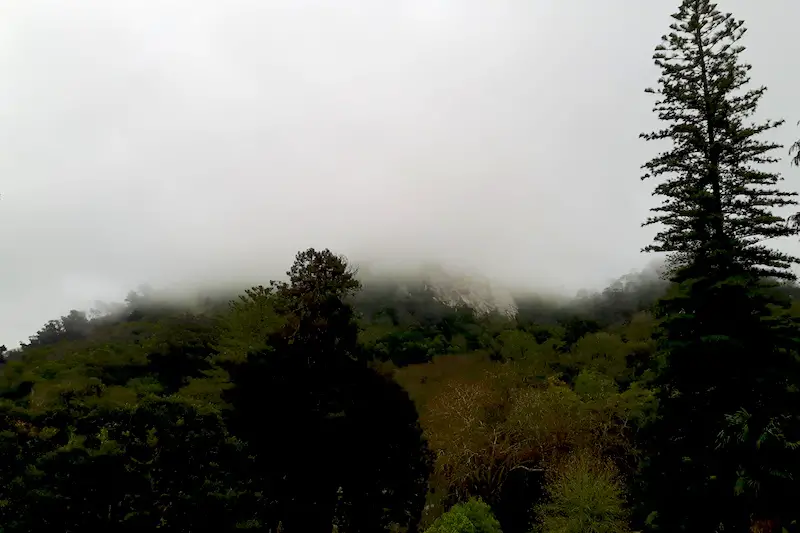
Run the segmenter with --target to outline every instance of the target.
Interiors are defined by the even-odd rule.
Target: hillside
[[[76,310],[46,324],[19,349],[7,352],[0,378],[0,403],[7,429],[2,433],[3,479],[14,481],[0,492],[0,516],[20,529],[45,526],[41,506],[53,506],[61,520],[95,525],[97,518],[79,518],[58,503],[63,494],[61,475],[82,476],[80,488],[69,487],[73,499],[104,490],[103,480],[91,481],[89,468],[119,468],[129,473],[131,488],[154,476],[176,487],[157,490],[190,490],[178,479],[197,457],[175,457],[173,446],[200,446],[197,453],[234,454],[218,465],[227,472],[207,471],[191,483],[218,487],[185,503],[194,509],[201,504],[215,510],[218,527],[261,527],[268,523],[303,523],[304,511],[276,493],[275,508],[246,485],[264,483],[282,471],[274,461],[282,454],[320,454],[293,436],[285,446],[259,440],[251,425],[269,424],[284,437],[290,432],[316,431],[303,397],[310,394],[351,420],[341,437],[366,453],[361,446],[374,438],[373,459],[349,464],[355,478],[383,486],[403,502],[402,513],[376,516],[378,523],[403,527],[430,525],[447,508],[471,494],[489,503],[506,532],[527,532],[535,519],[530,505],[563,484],[613,471],[602,496],[615,499],[625,490],[621,480],[637,471],[637,434],[652,418],[656,405],[651,382],[658,368],[652,307],[670,286],[650,273],[625,276],[602,292],[559,301],[529,296],[501,301],[486,283],[437,271],[418,278],[365,277],[363,287],[334,256],[312,251],[299,255],[287,283],[248,289],[232,300],[216,295],[177,300],[148,291],[131,293],[125,302],[91,318]],[[121,503],[124,495],[109,495],[121,509],[111,523],[151,528],[154,519],[190,529],[195,520],[212,520],[206,513],[184,518],[165,508],[155,513],[146,507],[162,497],[153,492],[139,503]],[[342,486],[355,506],[378,505],[384,496]],[[199,425],[170,445],[174,423],[189,419]],[[111,422],[121,416],[141,420],[140,434],[114,433],[129,426]],[[408,464],[409,472],[374,475],[372,465]],[[302,485],[290,489],[314,505],[317,497]],[[335,520],[355,520],[344,509],[330,509]],[[351,423],[365,416],[372,420],[355,432]],[[252,478],[255,466],[265,469],[263,482]],[[780,288],[789,298],[797,291],[791,283]],[[348,386],[332,389],[341,378]],[[332,471],[331,483],[343,483]],[[292,475],[311,475],[302,468]],[[324,468],[313,461],[308,468]]]
[[[490,396],[469,405],[451,405],[447,399],[460,387],[491,386],[481,394],[509,391],[534,384],[546,394],[575,394],[576,407],[587,401],[578,393],[588,380],[609,380],[609,394],[646,399],[645,389],[640,389],[652,344],[649,338],[653,320],[639,304],[642,294],[615,300],[597,294],[590,307],[584,303],[523,305],[513,314],[507,300],[499,303],[488,285],[445,276],[441,270],[417,279],[371,279],[352,298],[359,330],[349,356],[374,368],[374,372],[400,384],[418,412],[424,439],[436,459],[430,466],[430,488],[416,496],[423,525],[434,519],[470,478],[471,472],[450,472],[450,465],[466,450],[453,448],[452,431],[478,431],[471,454],[493,454],[498,452],[484,447],[481,427],[455,428],[449,423],[441,425],[442,408],[484,409]],[[23,438],[67,457],[58,436],[64,432],[52,417],[66,411],[81,420],[157,402],[158,409],[210,409],[233,427],[232,410],[237,402],[228,392],[237,388],[236,365],[281,342],[275,339],[280,316],[272,291],[254,287],[232,302],[219,297],[201,297],[178,304],[156,294],[131,293],[125,303],[111,308],[109,314],[89,318],[77,310],[46,324],[20,349],[9,352],[0,381],[0,393],[7,423],[10,416],[38,430],[5,433],[4,449]],[[494,480],[483,488],[485,499],[494,503],[507,530],[514,531],[516,522],[527,523],[527,510],[505,501],[501,490],[526,470],[520,470],[510,478]],[[540,464],[548,458],[546,440],[557,434],[546,432],[541,443],[528,443],[526,453],[482,458],[520,466]],[[5,475],[19,480],[28,461],[47,471],[47,458],[18,450],[18,464],[5,462]],[[603,311],[616,304],[615,313],[630,317],[626,321],[607,321]],[[7,489],[0,500],[23,506],[22,496]],[[91,457],[106,453],[86,442],[81,449]],[[591,420],[570,439],[596,431]],[[580,305],[582,316],[567,316]],[[56,437],[42,441],[48,431]]]

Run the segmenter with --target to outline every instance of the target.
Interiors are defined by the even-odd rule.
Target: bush
[[[451,509],[436,520],[425,533],[502,533],[499,523],[486,503],[478,499],[472,499],[467,502],[455,505]]]
[[[628,516],[624,506],[623,487],[616,468],[612,462],[597,457],[587,452],[581,452],[569,456],[549,477],[545,490],[549,501],[535,508],[541,533],[624,533],[629,531]]]

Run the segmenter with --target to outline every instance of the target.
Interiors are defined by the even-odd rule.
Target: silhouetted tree
[[[347,532],[376,531],[392,520],[414,528],[424,501],[423,481],[426,477],[426,449],[417,426],[414,404],[395,384],[378,376],[358,360],[357,327],[352,307],[344,301],[360,287],[345,261],[326,250],[319,252],[312,249],[299,253],[289,274],[289,282],[273,284],[274,308],[283,318],[268,336],[265,349],[250,352],[244,362],[228,364],[233,386],[223,397],[232,406],[228,419],[233,432],[247,442],[255,460],[253,469],[263,494],[259,520],[268,528],[280,523],[286,532],[329,532],[337,519],[347,523]],[[358,503],[358,513],[350,511]]]
[[[653,426],[645,480],[661,531],[747,531],[754,520],[777,519],[787,528],[798,510],[790,494],[798,494],[800,471],[795,443],[800,441],[797,384],[799,379],[797,327],[770,308],[776,303],[764,289],[765,279],[794,279],[789,267],[799,260],[765,246],[762,241],[796,233],[773,209],[794,204],[793,194],[776,188],[781,176],[761,169],[760,165],[776,161],[770,154],[780,146],[759,140],[761,134],[779,125],[781,121],[749,122],[766,88],[748,89],[750,66],[741,62],[743,23],[717,10],[709,0],[684,0],[654,57],[662,71],[655,110],[665,128],[642,136],[647,140],[669,140],[672,147],[646,163],[646,178],[661,179],[654,192],[666,198],[646,224],[664,225],[647,250],[670,253],[672,280],[679,284],[660,304],[662,353],[667,357],[659,376],[661,410],[658,422]]]
[[[340,530],[364,532],[388,530],[390,525],[395,523],[414,531],[420,519],[427,492],[431,460],[418,421],[416,408],[406,392],[390,377],[381,375],[363,365],[354,366],[349,375],[352,385],[341,426],[336,432],[340,441],[338,463],[340,467],[336,475],[341,487],[335,518]]]

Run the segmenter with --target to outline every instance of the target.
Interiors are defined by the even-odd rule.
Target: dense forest
[[[152,291],[131,292],[125,302],[91,314],[75,310],[47,323],[17,349],[0,348],[0,531],[215,531],[247,529],[286,533],[383,531],[449,533],[799,532],[800,509],[800,292],[792,269],[800,260],[769,246],[772,238],[798,237],[800,216],[791,214],[796,194],[780,188],[781,176],[769,169],[786,149],[762,138],[782,121],[752,122],[765,88],[750,85],[750,67],[741,60],[745,25],[707,0],[683,0],[653,57],[662,74],[651,91],[662,129],[641,136],[664,149],[643,167],[660,203],[644,223],[658,228],[649,251],[667,259],[658,273],[624,277],[601,292],[566,301],[517,295],[513,313],[444,299],[429,284],[363,278],[342,255],[312,248],[298,253],[284,280],[179,302]],[[800,140],[787,154],[800,167]]]

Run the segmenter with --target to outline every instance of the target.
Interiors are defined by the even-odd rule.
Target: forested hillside
[[[171,303],[157,293],[133,293],[109,314],[89,318],[79,310],[47,323],[20,348],[6,352],[0,382],[4,421],[2,519],[7,532],[64,527],[67,532],[100,524],[126,530],[166,527],[182,531],[237,528],[323,530],[336,523],[341,531],[426,528],[454,504],[477,497],[488,503],[505,531],[528,531],[541,521],[567,520],[573,506],[590,506],[610,532],[626,529],[631,520],[629,499],[642,453],[637,447],[640,430],[656,414],[653,380],[657,349],[653,305],[671,286],[653,275],[627,276],[600,293],[560,302],[520,296],[515,317],[444,304],[427,285],[378,279],[362,287],[342,257],[314,249],[299,253],[288,283],[250,288],[233,300],[200,296],[192,302]],[[788,300],[797,291],[793,283],[776,288]]]
[[[641,135],[666,149],[643,166],[660,203],[645,224],[658,228],[649,250],[667,258],[659,272],[626,275],[600,292],[563,300],[518,293],[512,302],[489,299],[489,289],[421,279],[362,278],[342,255],[311,248],[298,253],[284,281],[272,281],[231,294],[212,293],[178,301],[154,291],[131,292],[125,302],[91,314],[75,310],[49,322],[16,349],[0,349],[0,532],[223,531],[242,529],[293,533],[386,531],[444,533],[798,532],[800,516],[800,296],[794,272],[799,260],[772,247],[771,239],[798,237],[798,217],[780,213],[794,208],[796,195],[780,187],[781,176],[768,170],[784,149],[761,138],[781,122],[750,122],[765,89],[749,86],[749,68],[740,57],[744,25],[706,0],[683,0],[654,58],[662,74],[652,92],[663,129]]]
[[[362,288],[343,260],[324,250],[299,253],[288,283],[249,289],[233,302],[199,297],[195,304],[170,304],[157,296],[133,293],[115,313],[90,319],[78,311],[46,324],[19,350],[8,351],[0,387],[10,431],[3,433],[4,476],[3,515],[7,530],[30,530],[63,524],[71,530],[101,523],[141,529],[162,525],[190,531],[211,523],[217,528],[250,527],[319,528],[337,522],[345,530],[374,530],[394,524],[406,528],[421,522],[423,528],[455,502],[477,495],[490,504],[508,531],[528,531],[533,503],[560,481],[544,483],[545,464],[556,464],[581,451],[581,462],[561,467],[564,476],[579,475],[580,468],[636,469],[630,438],[654,408],[646,366],[653,353],[652,285],[664,289],[664,282],[617,284],[605,292],[567,306],[521,299],[517,317],[442,304],[429,287],[378,281]],[[608,498],[622,497],[621,480],[609,478]],[[119,491],[105,486],[112,471]],[[325,497],[325,488],[339,495],[336,501]]]

